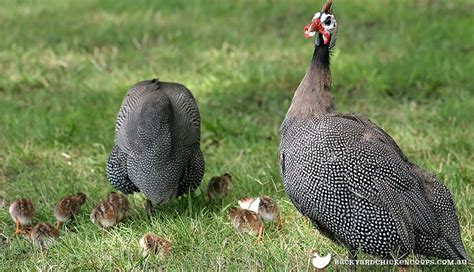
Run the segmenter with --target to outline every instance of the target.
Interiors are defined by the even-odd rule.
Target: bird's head
[[[86,199],[86,195],[84,193],[80,192],[79,191],[76,195],[76,198],[79,204],[81,204],[81,205],[85,203]]]
[[[332,0],[328,0],[324,5],[320,12],[315,13],[310,24],[304,27],[304,34],[306,38],[311,38],[316,36],[315,42],[317,46],[321,46],[329,44],[333,46],[337,29],[337,23],[335,17],[332,13],[331,7],[332,5]]]
[[[226,177],[229,181],[232,181],[232,177],[229,173],[226,173],[222,176]]]

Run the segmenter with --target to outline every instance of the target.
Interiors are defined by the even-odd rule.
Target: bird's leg
[[[46,248],[43,241],[41,241],[40,244],[40,248],[42,256],[43,256],[46,249]]]
[[[263,225],[262,223],[259,227],[258,232],[257,242],[258,242],[262,241],[263,237]]]
[[[282,222],[281,217],[279,214],[276,221],[277,225],[276,223],[277,230],[281,230],[283,226]]]
[[[155,210],[153,206],[153,203],[149,200],[148,199],[146,200],[145,209],[146,213],[149,218],[150,218],[155,215]]]
[[[61,226],[61,222],[60,221],[56,221],[56,229],[59,230]]]
[[[16,226],[15,235],[18,235],[22,233],[22,232],[20,228],[20,224],[18,218],[16,218]]]
[[[357,251],[354,249],[350,248],[349,251],[349,267],[348,271],[355,272],[356,270],[355,260],[357,260]]]

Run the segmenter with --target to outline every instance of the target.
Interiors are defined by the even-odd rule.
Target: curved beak
[[[304,27],[304,32],[305,38],[310,38],[317,34],[319,22],[319,19],[313,19],[310,24]]]
[[[315,18],[317,19],[313,19],[310,24],[304,27],[304,32],[305,38],[310,38],[314,36],[318,33],[321,33],[323,37],[324,44],[330,43],[329,42],[330,38],[330,34],[322,27],[321,23],[320,18]]]

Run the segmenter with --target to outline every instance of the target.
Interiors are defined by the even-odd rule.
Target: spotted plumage
[[[281,229],[282,225],[280,211],[277,204],[275,200],[268,196],[261,196],[254,198],[241,198],[238,202],[239,206],[243,209],[250,210],[256,212],[263,221],[275,221],[278,229]]]
[[[161,258],[163,258],[167,256],[169,252],[171,247],[171,243],[168,241],[162,238],[150,233],[147,233],[140,239],[139,244],[142,249],[142,253],[144,257],[149,256],[147,255],[153,254],[157,255]]]
[[[42,222],[35,225],[29,234],[29,236],[31,240],[34,245],[39,247],[43,250],[47,249],[54,245],[55,241],[56,238],[59,237],[59,232],[57,228],[56,228],[52,225],[46,222]]]
[[[118,221],[122,221],[128,214],[129,204],[126,196],[115,192],[112,192],[107,195],[106,201],[113,205],[116,209],[117,211],[117,219]]]
[[[22,232],[21,227],[24,226],[29,226],[34,212],[34,208],[32,203],[30,200],[23,198],[15,200],[11,203],[11,204],[9,208],[9,212],[12,219],[16,224],[16,227],[15,234],[19,234]]]
[[[447,259],[468,259],[460,237],[459,223],[451,195],[446,187],[434,176],[410,162],[392,138],[380,128],[366,118],[355,114],[335,113],[330,92],[331,80],[329,67],[330,45],[320,41],[316,46],[311,64],[305,76],[295,92],[291,105],[280,129],[280,169],[285,188],[291,200],[297,209],[311,220],[315,227],[334,241],[343,244],[352,252],[360,248],[363,252],[388,258],[403,257],[413,252],[418,254]],[[320,33],[315,39],[323,40]]]
[[[59,201],[56,205],[53,211],[56,219],[56,228],[58,228],[65,222],[69,220],[79,213],[81,206],[85,203],[86,195],[80,192],[75,195],[66,196]]]
[[[107,229],[112,227],[119,223],[120,212],[116,206],[111,203],[107,201],[103,201],[98,203],[91,212],[90,217],[91,221],[99,227],[103,229]]]
[[[259,216],[256,212],[250,210],[232,207],[228,209],[228,214],[231,221],[236,230],[253,235],[258,234],[257,241],[262,240],[263,230],[263,223]]]
[[[161,82],[156,79],[138,83],[129,90],[122,104],[117,117],[115,145],[110,154],[107,164],[106,171],[110,182],[117,189],[126,194],[137,192],[143,193],[150,202],[157,203],[165,203],[171,198],[192,191],[198,187],[204,173],[204,160],[200,148],[200,115],[195,101],[191,93],[185,86],[175,83]]]
[[[231,190],[231,186],[232,178],[230,174],[226,173],[225,175],[212,177],[209,182],[206,189],[206,197],[210,200],[221,199],[225,197],[229,192]]]

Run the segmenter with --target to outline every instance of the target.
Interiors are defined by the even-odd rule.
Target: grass
[[[12,238],[8,244],[0,248],[0,270],[131,270],[135,269],[234,270],[310,270],[309,253],[314,248],[321,254],[332,253],[335,258],[345,258],[346,251],[317,233],[298,214],[286,196],[279,175],[277,155],[279,136],[278,131],[296,87],[304,73],[312,53],[312,42],[303,38],[302,29],[322,3],[311,1],[128,1],[67,1],[51,0],[47,4],[39,1],[5,1],[0,10],[0,143],[0,195],[10,201],[20,196],[31,198],[36,208],[35,221],[53,221],[52,207],[64,195],[83,190],[89,197],[77,221],[63,226],[62,235],[55,247],[43,254],[22,238]],[[463,240],[469,254],[474,255],[473,122],[474,95],[472,81],[474,32],[472,14],[474,7],[472,1],[408,1],[357,1],[335,1],[335,13],[339,23],[339,39],[332,59],[333,89],[338,110],[358,112],[369,117],[391,134],[411,160],[439,175],[450,189],[457,207]],[[211,176],[231,172],[235,181],[233,191],[222,203],[207,204],[198,193],[178,199],[160,208],[156,217],[149,221],[144,214],[144,198],[137,194],[130,198],[132,205],[130,219],[108,232],[99,231],[90,221],[88,214],[92,207],[111,190],[105,175],[105,162],[113,143],[115,117],[127,88],[137,81],[154,78],[186,84],[193,92],[199,104],[202,120],[202,147],[206,161],[206,172],[201,188],[205,186]],[[280,233],[267,223],[263,244],[256,244],[254,238],[234,232],[224,211],[240,197],[259,194],[271,195],[280,203],[285,225]],[[165,260],[141,257],[137,240],[148,230],[172,241],[172,255]],[[0,230],[9,235],[15,229],[5,206],[0,212]],[[453,267],[437,267],[438,271],[449,270]]]

